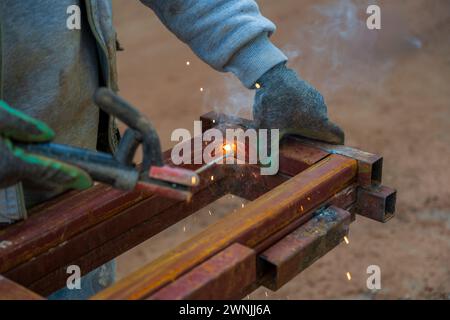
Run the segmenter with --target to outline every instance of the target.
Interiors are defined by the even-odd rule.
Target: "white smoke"
[[[384,85],[384,81],[388,78],[393,68],[404,53],[409,53],[413,49],[422,49],[423,41],[417,36],[410,33],[404,18],[395,11],[399,4],[377,0],[328,0],[309,6],[301,7],[308,12],[293,30],[289,32],[288,42],[282,46],[282,50],[289,58],[289,66],[297,70],[303,78],[315,85],[327,97],[331,96],[338,91],[345,88],[357,89]],[[228,75],[224,78],[223,87],[227,94],[225,99],[216,99],[211,92],[205,96],[205,106],[210,110],[212,106],[215,111],[228,113],[234,115],[248,115],[252,105],[254,93],[246,89],[232,76]],[[368,16],[366,12],[368,5],[380,5],[382,13],[382,30],[368,30],[366,23]],[[283,24],[279,21],[278,26],[279,31],[283,28]]]
[[[216,92],[213,90],[207,91],[204,96],[203,104],[207,110],[212,110],[219,113],[224,113],[229,115],[242,117],[246,118],[250,118],[254,97],[254,91],[246,89],[237,78],[230,74],[226,74],[223,78],[223,82],[220,89],[226,93],[225,98],[221,97],[216,97]]]
[[[420,38],[409,33],[406,27],[407,23],[401,17],[391,12],[392,5],[376,0],[337,0],[315,5],[308,8],[311,19],[299,27],[298,32],[292,34],[291,42],[282,48],[290,55],[291,66],[300,71],[302,77],[317,85],[326,96],[344,88],[349,87],[356,89],[369,85],[382,86],[399,57],[399,51],[422,48],[423,44]],[[382,30],[368,30],[366,23],[367,15],[366,10],[368,5],[380,5],[382,14]]]

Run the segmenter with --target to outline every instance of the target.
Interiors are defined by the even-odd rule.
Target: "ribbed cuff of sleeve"
[[[267,34],[263,34],[239,50],[225,67],[225,71],[233,72],[247,88],[253,88],[254,85],[260,77],[276,65],[287,61],[288,59],[281,50],[276,47],[269,39]]]

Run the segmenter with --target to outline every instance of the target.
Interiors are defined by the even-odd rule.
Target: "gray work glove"
[[[295,71],[288,69],[283,63],[276,66],[264,74],[257,82],[261,88],[256,93],[253,111],[254,120],[259,128],[274,129],[280,129],[280,137],[291,134],[298,135],[335,144],[344,144],[344,132],[336,125],[329,121],[327,114],[327,108],[321,94],[313,87],[308,83],[300,78]]]
[[[90,187],[92,183],[91,179],[87,173],[73,166],[44,157],[28,153],[14,145],[14,141],[23,142],[43,142],[50,141],[54,136],[54,132],[45,124],[7,105],[4,101],[0,101],[0,188],[5,188],[22,181],[28,182],[48,188],[83,189]]]

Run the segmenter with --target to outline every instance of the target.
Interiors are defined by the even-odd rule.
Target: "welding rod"
[[[199,174],[205,171],[210,168],[216,164],[219,164],[220,161],[224,160],[233,154],[227,154],[221,157],[218,157],[218,158],[206,164],[200,168],[195,171],[196,174]]]

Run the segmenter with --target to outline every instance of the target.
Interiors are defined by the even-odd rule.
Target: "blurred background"
[[[250,295],[248,299],[367,299],[450,298],[450,47],[450,0],[371,1],[362,0],[261,0],[258,3],[263,14],[276,23],[278,30],[271,39],[290,57],[289,66],[295,69],[323,93],[327,102],[331,118],[345,129],[348,145],[384,156],[384,183],[398,189],[397,216],[384,225],[359,217],[351,227],[348,245],[343,244],[321,259],[275,294],[263,288]],[[175,128],[193,129],[193,122],[202,114],[212,110],[250,117],[253,93],[245,89],[232,75],[218,73],[201,61],[160,23],[155,15],[138,1],[113,0],[115,11],[115,23],[121,44],[125,49],[118,57],[121,94],[146,113],[158,130],[165,149],[171,147],[170,136]],[[243,200],[229,195],[118,258],[118,274],[120,279],[240,206]],[[377,264],[381,268],[382,290],[371,292],[366,287],[366,267]],[[382,11],[382,30],[370,31],[366,26],[368,4],[378,4]],[[352,280],[347,279],[346,272],[351,272]]]

